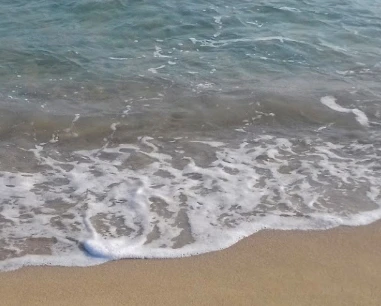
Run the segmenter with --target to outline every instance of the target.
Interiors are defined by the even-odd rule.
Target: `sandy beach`
[[[367,226],[354,228],[342,227],[326,231],[263,231],[241,241],[229,249],[194,257],[171,260],[123,260],[94,267],[82,268],[42,267],[28,267],[16,271],[0,273],[0,305],[7,305],[337,305],[381,305],[381,222]]]

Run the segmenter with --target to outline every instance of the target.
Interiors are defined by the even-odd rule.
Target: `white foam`
[[[117,123],[112,123],[110,127],[110,128],[112,131],[116,131],[118,125],[120,125],[120,122],[115,122]]]
[[[311,146],[300,146],[300,139],[283,138],[265,134],[232,144],[210,139],[195,139],[190,141],[180,138],[164,141],[142,136],[137,144],[122,144],[116,147],[72,152],[69,157],[61,157],[51,145],[38,146],[32,150],[36,160],[45,168],[38,173],[0,172],[1,216],[9,221],[3,223],[2,233],[5,238],[3,250],[16,250],[20,253],[27,250],[27,242],[30,237],[49,239],[53,237],[58,241],[49,244],[52,255],[28,255],[0,262],[0,269],[14,269],[24,265],[65,265],[86,266],[120,258],[171,258],[198,254],[226,248],[243,238],[265,228],[282,229],[324,229],[340,225],[361,225],[370,223],[381,218],[380,201],[381,174],[363,165],[363,161],[373,159],[375,164],[380,164],[380,157],[375,154],[373,145],[345,144],[335,144],[322,141],[318,138],[306,141]],[[110,125],[111,133],[108,139],[112,138],[119,124]],[[356,152],[356,155],[341,155],[343,152]],[[76,241],[81,243],[87,253],[80,249]],[[182,166],[177,165],[180,159]]]
[[[196,88],[199,89],[208,89],[213,88],[213,87],[215,84],[207,82],[203,83],[200,83],[196,85]]]
[[[223,23],[221,22],[222,16],[215,16],[217,17],[212,17],[214,18],[214,22],[221,25]]]
[[[343,53],[347,53],[348,51],[347,49],[336,45],[332,44],[331,43],[321,39],[322,38],[319,38],[320,44],[320,45],[331,49],[337,52]]]
[[[66,134],[67,133],[71,134],[71,136],[76,137],[78,137],[78,134],[74,132],[73,131],[75,124],[80,118],[80,114],[75,114],[75,116],[71,123],[70,127],[67,128],[63,130]],[[56,142],[60,139],[59,138],[57,134],[56,137],[52,137],[52,140],[50,141],[51,143],[53,139],[55,143]]]
[[[355,115],[355,119],[362,125],[367,127],[369,126],[369,122],[368,118],[364,112],[358,109],[353,109],[345,108],[341,106],[336,103],[336,98],[332,96],[325,96],[320,99],[321,103],[334,110],[339,112],[348,113],[352,113]]]
[[[253,42],[274,41],[278,41],[282,43],[287,42],[294,42],[299,43],[306,44],[306,42],[282,36],[266,36],[262,37],[245,38],[231,39],[222,39],[218,40],[214,39],[203,39],[189,38],[193,44],[198,44],[199,42],[200,46],[217,48],[231,44],[233,44],[241,42]]]
[[[163,52],[161,47],[157,46],[155,46],[155,50],[153,54],[154,57],[165,58],[170,58],[173,56],[163,55],[162,52]]]
[[[245,23],[254,25],[260,28],[264,25],[263,24],[259,24],[258,21],[252,22],[248,21]]]
[[[131,58],[117,57],[109,57],[109,59],[114,60],[120,60],[121,61],[128,60]]]
[[[281,7],[278,9],[292,12],[298,12],[298,13],[302,11],[296,8],[284,6],[285,7]]]
[[[159,69],[165,68],[167,66],[165,65],[161,65],[161,66],[154,68],[149,68],[148,71],[152,73],[157,74]]]
[[[268,41],[277,40],[283,43],[283,42],[287,41],[292,42],[298,42],[300,43],[301,41],[293,39],[287,37],[279,36],[270,36],[266,37],[259,37],[254,39],[254,41]]]

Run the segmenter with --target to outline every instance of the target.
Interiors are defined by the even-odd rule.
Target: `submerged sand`
[[[263,231],[243,240],[231,248],[221,251],[188,258],[163,260],[123,260],[94,267],[82,268],[40,267],[28,267],[16,271],[0,273],[0,305],[7,305],[294,305],[381,305],[381,222],[367,226],[354,228],[342,227],[326,231]]]

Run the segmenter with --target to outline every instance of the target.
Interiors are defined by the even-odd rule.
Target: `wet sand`
[[[326,231],[263,231],[243,240],[229,249],[221,251],[188,258],[164,260],[124,260],[87,268],[37,267],[30,267],[11,272],[0,273],[0,305],[7,305],[294,305],[381,305],[381,221],[368,226],[352,228],[342,227]]]

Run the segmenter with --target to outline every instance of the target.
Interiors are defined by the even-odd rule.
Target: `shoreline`
[[[381,221],[369,225],[358,227],[348,227],[344,226],[324,231],[292,231],[264,230],[242,240],[228,249],[196,256],[176,259],[122,260],[107,263],[97,266],[81,268],[77,267],[25,267],[15,271],[0,272],[0,305],[183,305],[381,305]]]

